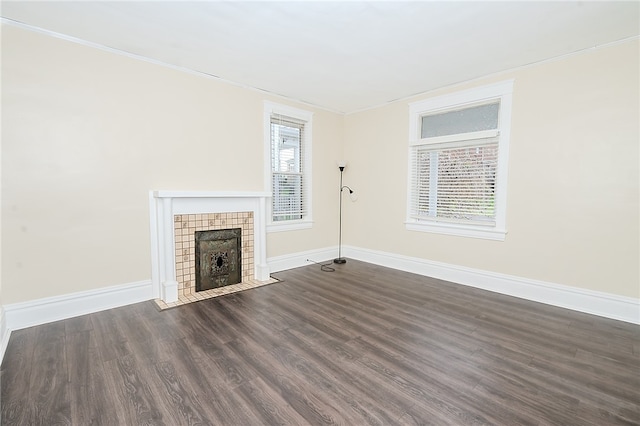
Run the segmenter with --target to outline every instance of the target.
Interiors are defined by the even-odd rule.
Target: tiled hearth
[[[227,294],[236,293],[240,291],[247,290],[269,284],[280,282],[277,278],[270,278],[266,281],[250,280],[244,281],[238,284],[234,284],[203,291],[198,291],[186,296],[180,296],[176,302],[166,303],[160,299],[156,299],[156,303],[160,309],[166,309],[173,308],[191,303],[209,299]]]
[[[266,221],[265,217],[266,203],[269,193],[230,193],[183,191],[155,191],[150,193],[150,203],[152,234],[152,257],[154,294],[160,307],[166,308],[276,282],[270,277],[266,257]],[[241,247],[242,283],[196,292],[195,285],[196,276],[195,263],[195,232],[202,231],[230,229],[241,228]]]
[[[195,255],[195,231],[220,230],[234,228],[241,228],[241,252],[242,256],[241,263],[242,267],[241,276],[241,282],[248,282],[254,279],[254,253],[253,212],[233,212],[231,213],[187,214],[174,216],[174,236],[176,255],[176,279],[178,283],[178,298],[185,297],[196,294],[195,282],[196,278]]]

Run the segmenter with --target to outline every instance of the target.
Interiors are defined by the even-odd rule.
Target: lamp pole
[[[341,256],[342,234],[342,192],[344,188],[343,185],[343,173],[345,165],[341,164],[339,165],[340,175],[340,189],[339,194],[340,198],[339,203],[339,256],[332,261],[336,264],[342,264],[346,263],[346,259]]]

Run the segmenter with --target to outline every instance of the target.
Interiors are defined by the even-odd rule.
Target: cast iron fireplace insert
[[[242,282],[241,251],[241,228],[200,231],[195,231],[195,251],[196,291],[203,291]]]

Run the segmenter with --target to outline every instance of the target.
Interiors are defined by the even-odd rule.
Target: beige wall
[[[508,236],[501,242],[405,231],[404,227],[407,174],[408,103],[455,90],[447,89],[345,117],[210,79],[139,61],[9,26],[2,29],[2,302],[8,304],[150,279],[148,191],[154,189],[263,191],[263,99],[314,111],[313,198],[313,229],[268,234],[268,257],[337,245],[337,158],[348,159],[344,182],[358,190],[358,202],[345,202],[344,244],[639,298],[638,195],[638,40],[460,85],[455,91],[514,77],[515,81],[507,216]]]
[[[148,192],[153,189],[244,191],[264,191],[263,140],[263,100],[285,103],[279,99],[215,80],[178,71],[6,25],[2,29],[2,193],[2,302],[8,304],[151,279]],[[330,230],[336,228],[335,207],[323,201],[339,183],[334,161],[342,146],[343,116],[287,102],[287,104],[314,111],[313,157],[314,209],[315,226],[311,230],[270,234],[267,243],[269,256],[335,245]]]
[[[349,245],[388,252],[636,298],[640,297],[639,264],[639,96],[639,41],[634,40],[468,83],[348,116],[345,121],[345,156],[351,163],[349,183],[359,190],[359,200],[349,206],[344,233],[345,242]],[[501,242],[407,231],[404,227],[407,183],[408,103],[427,97],[514,78],[512,134],[510,147],[506,241]]]

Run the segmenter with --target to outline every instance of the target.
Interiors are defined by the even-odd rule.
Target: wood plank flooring
[[[350,260],[344,265],[336,265],[336,272],[323,272],[315,265],[273,274],[283,282],[159,312],[152,301],[13,332],[0,371],[2,425],[399,425],[640,425],[640,327]]]

